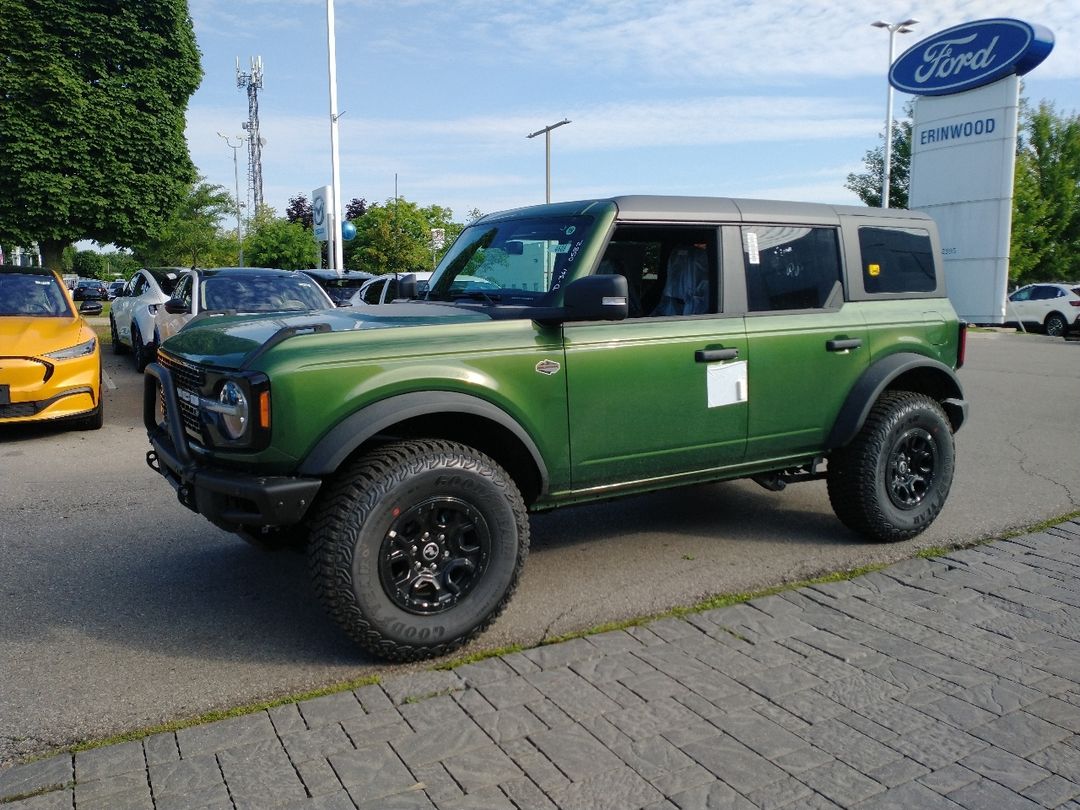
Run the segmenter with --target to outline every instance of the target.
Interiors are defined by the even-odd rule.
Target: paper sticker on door
[[[747,361],[738,361],[724,364],[711,364],[706,367],[707,395],[707,406],[711,408],[740,403],[748,401],[747,372]]]

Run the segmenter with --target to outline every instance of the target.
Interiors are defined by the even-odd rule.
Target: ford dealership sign
[[[944,30],[918,43],[900,56],[890,69],[889,82],[898,90],[917,95],[946,95],[960,92],[991,83],[1011,74],[1023,75],[1043,61],[1053,48],[1054,38],[1052,32],[1045,27],[1007,18],[996,18],[966,23]]]

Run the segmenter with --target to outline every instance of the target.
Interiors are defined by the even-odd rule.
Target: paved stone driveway
[[[927,560],[912,560],[850,581],[801,589],[732,607],[530,650],[444,672],[427,671],[355,690],[129,743],[39,761],[0,771],[1,810],[259,808],[361,809],[558,808],[593,810],[724,808],[1063,808],[1080,810],[1080,525],[1069,522],[1047,531]]]

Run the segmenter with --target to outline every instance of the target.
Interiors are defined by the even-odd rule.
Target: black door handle
[[[728,349],[700,349],[695,351],[695,361],[701,363],[705,363],[728,360],[732,360],[738,357],[738,348],[730,348]]]
[[[826,349],[831,352],[837,352],[860,348],[862,343],[861,339],[831,339],[826,342]]]

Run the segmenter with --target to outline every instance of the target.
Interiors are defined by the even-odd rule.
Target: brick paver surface
[[[5,810],[280,808],[423,808],[427,810],[556,808],[682,810],[697,808],[1056,808],[1080,810],[1080,523],[1071,521],[1046,531],[925,560],[914,559],[850,581],[809,587],[726,608],[580,639],[459,667],[385,679],[382,684],[138,741],[16,765],[0,772],[0,806]]]

